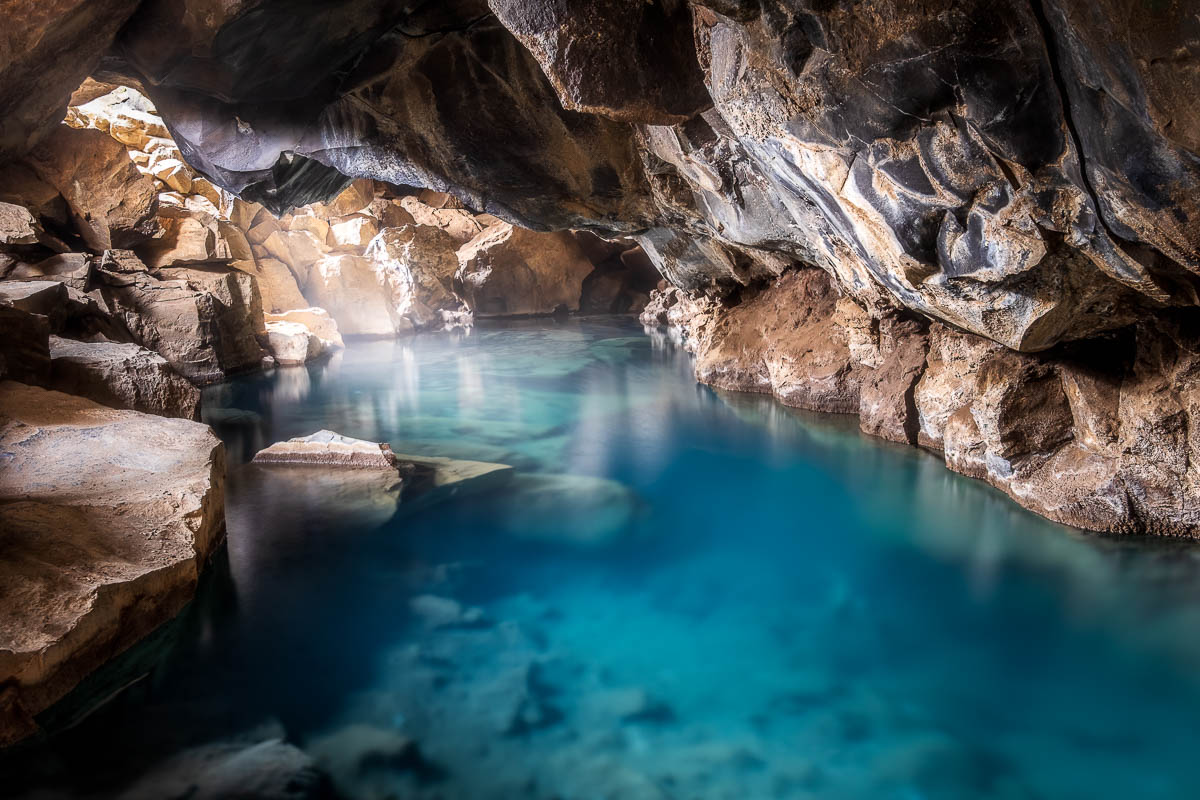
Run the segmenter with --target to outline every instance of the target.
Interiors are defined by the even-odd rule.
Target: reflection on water
[[[1039,520],[981,484],[951,474],[927,454],[860,437],[850,419],[796,413],[761,397],[719,394],[694,383],[685,354],[625,322],[526,323],[388,342],[355,342],[333,362],[241,379],[206,393],[206,416],[230,446],[229,547],[159,666],[118,700],[9,768],[20,791],[48,786],[94,796],[150,796],[202,760],[227,778],[233,768],[210,754],[233,751],[258,774],[285,771],[295,756],[315,761],[340,796],[420,798],[1184,798],[1200,792],[1193,733],[1200,703],[1200,550],[1185,544],[1095,538]],[[323,429],[390,443],[398,451],[513,464],[519,476],[504,492],[389,518],[395,486],[288,478],[241,464],[266,443]],[[281,755],[277,738],[300,748]]]

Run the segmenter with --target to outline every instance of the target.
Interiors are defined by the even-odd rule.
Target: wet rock
[[[928,346],[925,321],[888,315],[878,322],[879,352],[879,366],[872,368],[860,368],[860,426],[864,432],[899,443],[916,444],[920,425],[914,395],[915,388],[924,371]]]
[[[19,698],[9,706],[33,716],[60,698],[89,672],[175,615],[191,599],[202,567],[223,537],[224,448],[205,425],[105,407],[89,400],[10,382],[0,384],[0,452],[8,465],[0,474],[0,531],[6,558],[0,569],[0,591],[11,600],[0,608],[0,681],[15,687]],[[0,734],[23,730],[0,720]]]
[[[478,627],[488,624],[480,608],[465,608],[457,601],[451,598],[425,594],[412,598],[409,603],[410,609],[427,629],[462,627]]]
[[[398,775],[409,774],[423,781],[435,777],[441,772],[424,759],[416,742],[396,731],[360,723],[346,726],[312,740],[305,746],[318,766],[332,776],[335,786],[348,796],[361,796],[374,793],[369,789],[377,789],[382,792],[394,790],[394,783]]]
[[[104,342],[81,342],[52,336],[49,343],[52,362],[50,384],[57,391],[86,398],[113,408],[122,408],[163,416],[199,420],[200,391],[175,371],[164,358],[135,344]]]
[[[396,466],[396,458],[388,445],[347,437],[328,430],[322,430],[308,436],[292,438],[285,442],[276,443],[258,452],[252,461],[262,464],[272,463],[303,464],[369,469],[394,470]]]
[[[574,311],[579,309],[583,281],[594,268],[570,234],[540,234],[503,223],[487,229],[457,250],[459,266],[454,278],[454,289],[477,317],[552,313],[559,309]]]
[[[410,453],[394,453],[395,457],[406,480],[406,486],[403,501],[405,510],[411,512],[445,500],[462,498],[468,495],[491,491],[508,486],[513,479],[514,469],[506,464],[431,456],[414,455]]]

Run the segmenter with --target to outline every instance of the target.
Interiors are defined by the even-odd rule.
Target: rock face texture
[[[1185,4],[1040,0],[823,3],[776,0],[643,3],[620,0],[473,0],[408,8],[360,0],[335,17],[318,8],[307,12],[301,49],[267,2],[207,15],[198,3],[143,2],[105,60],[105,76],[144,86],[177,137],[182,158],[217,184],[277,212],[337,193],[354,177],[447,191],[472,210],[543,230],[575,227],[635,236],[674,289],[649,304],[648,318],[686,327],[703,381],[780,394],[789,403],[859,413],[866,431],[897,441],[942,448],[951,467],[986,478],[1039,511],[1094,528],[1192,532],[1186,476],[1190,463],[1172,443],[1187,412],[1189,335],[1200,273],[1200,124],[1194,111],[1200,24]],[[486,290],[523,270],[486,268],[487,247],[468,246],[454,285],[478,314],[499,306]],[[360,245],[371,227],[347,206],[324,240],[329,253]],[[618,294],[593,278],[588,308],[606,308]],[[1106,350],[1121,354],[1094,366],[1083,354]],[[182,19],[186,36],[157,35]],[[526,280],[510,291],[537,295]],[[1144,424],[1157,435],[1128,438]]]
[[[252,460],[256,463],[273,463],[304,464],[353,468],[390,470],[395,468],[396,460],[388,445],[347,437],[328,430],[322,430],[309,435],[274,444],[258,452]]]
[[[106,74],[144,86],[175,133],[183,158],[218,184],[277,211],[334,195],[350,175],[450,191],[472,208],[539,228],[586,227],[639,234],[663,271],[679,286],[725,290],[774,276],[796,262],[825,268],[859,301],[914,310],[1019,350],[1035,351],[1133,323],[1143,309],[1196,305],[1196,127],[1186,99],[1195,91],[1196,20],[1180,3],[1162,3],[1135,14],[1119,0],[1098,5],[1070,0],[823,4],[770,1],[641,3],[623,0],[466,0],[411,9],[361,0],[338,12],[287,10],[304,25],[275,25],[283,12],[266,2],[208,15],[198,2],[143,2],[105,61]],[[182,19],[187,36],[161,34]],[[362,227],[346,221],[351,240]]]
[[[552,313],[557,310],[578,311],[584,280],[594,270],[593,265],[572,237],[565,233],[547,237],[502,222],[486,230],[462,246],[457,253],[459,267],[454,276],[454,289],[476,316],[496,316]]]
[[[37,730],[32,717],[66,694],[86,674],[176,614],[192,598],[201,569],[223,537],[224,448],[205,425],[105,407],[92,401],[9,381],[0,384],[0,500],[0,597],[0,684],[5,685],[0,742],[9,743]]]
[[[88,398],[106,406],[135,410],[150,414],[194,420],[199,420],[200,391],[176,372],[164,358],[135,344],[104,342],[89,343],[75,341],[54,336],[49,341],[51,360],[51,384],[59,391]]]

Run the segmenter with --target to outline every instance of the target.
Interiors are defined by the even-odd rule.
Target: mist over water
[[[861,436],[852,420],[797,413],[762,397],[721,394],[695,383],[687,355],[625,320],[529,321],[393,341],[354,341],[331,362],[240,379],[205,393],[206,418],[228,445],[228,548],[186,616],[156,646],[155,670],[78,726],[24,756],[13,785],[48,796],[117,796],[180,753],[212,743],[282,738],[314,757],[344,797],[458,798],[1183,798],[1200,796],[1196,730],[1200,712],[1200,550],[1189,544],[1097,537],[1042,521],[980,483],[952,474],[933,456]],[[244,464],[261,446],[321,429],[391,444],[395,452],[510,463],[518,474],[508,489],[396,515],[378,486],[303,480]]]

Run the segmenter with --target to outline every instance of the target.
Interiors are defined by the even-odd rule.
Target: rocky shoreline
[[[1062,346],[1043,353],[1018,353],[976,335],[910,315],[889,314],[873,319],[854,300],[840,295],[832,279],[820,269],[788,273],[766,286],[742,291],[735,304],[671,289],[656,294],[640,319],[650,328],[662,328],[694,355],[697,380],[718,388],[770,394],[786,405],[816,411],[858,415],[861,432],[895,442],[925,448],[942,456],[948,469],[989,483],[1026,508],[1054,521],[1093,531],[1184,537],[1200,536],[1200,482],[1191,457],[1197,405],[1181,387],[1190,385],[1200,365],[1193,322],[1185,316],[1161,318],[1099,340]]]

